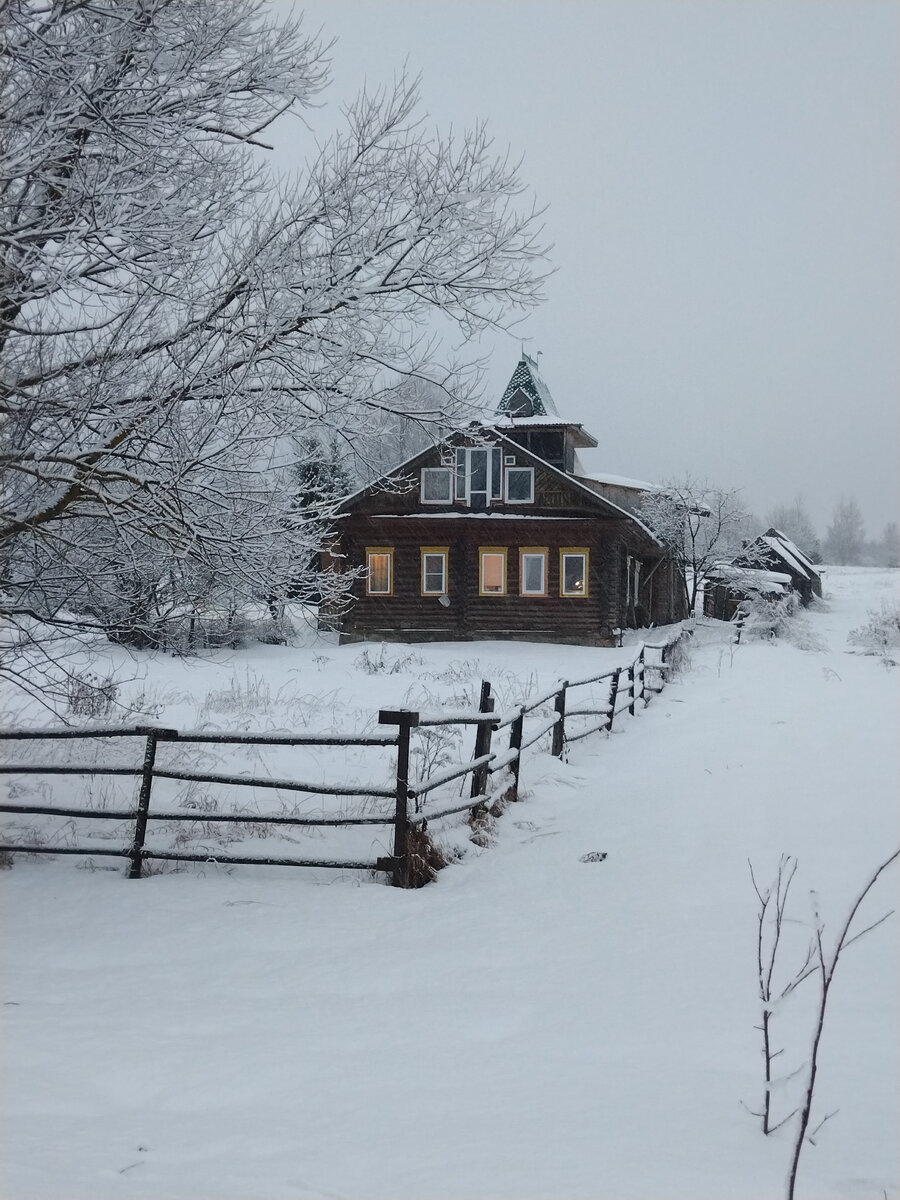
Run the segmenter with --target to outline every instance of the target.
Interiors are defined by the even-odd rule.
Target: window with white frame
[[[423,547],[421,551],[421,590],[423,595],[445,595],[448,590],[448,563],[449,547]]]
[[[506,468],[506,502],[511,503],[531,503],[534,499],[534,469],[530,467],[520,467],[516,466]]]
[[[367,547],[366,552],[367,571],[366,578],[366,591],[368,595],[379,596],[388,596],[393,594],[393,547]]]
[[[459,447],[456,452],[456,498],[476,509],[488,508],[492,502],[502,499],[503,491],[503,456],[500,447]]]
[[[586,548],[569,547],[560,550],[560,594],[564,597],[585,597],[588,593],[588,568],[589,554]]]
[[[505,547],[479,547],[479,595],[505,595],[507,590],[507,551]]]
[[[421,474],[421,499],[423,503],[432,504],[451,503],[453,499],[453,471],[449,468],[423,468]]]
[[[547,596],[547,558],[548,552],[546,547],[522,547],[520,551],[520,594],[524,596]]]

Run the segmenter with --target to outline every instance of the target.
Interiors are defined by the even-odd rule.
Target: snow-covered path
[[[567,766],[545,756],[527,763],[525,800],[500,821],[498,844],[444,871],[437,885],[415,893],[342,881],[326,887],[298,884],[288,872],[156,876],[136,884],[59,864],[18,864],[3,877],[3,1197],[88,1198],[288,1197],[654,1200],[778,1197],[783,1193],[791,1128],[765,1140],[743,1105],[757,1106],[762,1078],[755,985],[755,906],[746,859],[769,881],[783,851],[801,860],[793,900],[795,917],[807,920],[811,887],[830,926],[898,839],[896,722],[900,673],[844,652],[847,631],[873,603],[874,574],[835,575],[831,611],[809,618],[831,649],[816,653],[758,643],[698,647],[693,669],[611,737],[578,743]],[[821,1056],[820,1113],[841,1109],[803,1156],[800,1198],[898,1196],[897,918],[853,947],[838,972]],[[796,1066],[806,1053],[808,992],[779,1017],[785,1065]],[[865,910],[876,917],[897,900],[895,872]],[[579,861],[594,849],[608,854],[603,862]]]

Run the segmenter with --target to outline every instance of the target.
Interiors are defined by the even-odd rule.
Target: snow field
[[[804,937],[814,887],[829,931],[872,871],[897,846],[898,673],[846,650],[846,633],[897,586],[897,572],[832,570],[826,579],[831,608],[807,618],[828,649],[813,653],[751,641],[737,648],[698,637],[691,669],[617,732],[574,744],[568,763],[533,755],[522,764],[523,801],[500,818],[495,846],[469,851],[430,888],[409,893],[330,873],[324,887],[275,867],[162,875],[129,884],[118,872],[77,870],[72,860],[17,864],[3,875],[3,1197],[252,1198],[282,1197],[660,1200],[780,1197],[790,1155],[790,1125],[766,1140],[744,1106],[758,1107],[763,1081],[755,971],[756,905],[746,859],[768,883],[784,851],[799,858],[785,971]],[[897,917],[849,949],[838,968],[820,1055],[817,1110],[839,1109],[801,1160],[799,1197],[821,1200],[898,1196]],[[515,673],[586,674],[615,651],[483,645],[415,648],[414,673],[441,672],[463,656]],[[366,676],[346,663],[359,647],[329,648],[321,673],[346,705],[402,703],[412,683],[400,673]],[[775,1016],[786,1071],[804,1061],[814,993],[807,982]],[[252,669],[275,686],[295,669],[313,689],[311,651],[252,651]],[[234,662],[198,666],[154,660],[147,668],[185,673],[185,708],[236,668]],[[897,901],[896,870],[868,897],[862,919],[874,919]],[[796,1104],[796,1080],[775,1093],[784,1114]],[[578,861],[594,850],[608,854],[603,862]]]

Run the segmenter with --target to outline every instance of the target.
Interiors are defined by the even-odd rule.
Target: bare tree
[[[821,561],[821,550],[819,540],[802,496],[797,495],[791,505],[779,505],[770,510],[765,522],[766,526],[776,528],[787,536],[814,563]]]
[[[281,114],[306,108],[326,84],[325,50],[293,21],[274,25],[256,0],[55,0],[45,5],[7,0],[4,10],[0,179],[0,399],[3,500],[0,528],[5,614],[27,643],[41,623],[84,623],[96,609],[89,596],[107,581],[142,575],[152,548],[167,579],[217,580],[236,596],[267,595],[296,582],[295,563],[327,533],[327,519],[299,520],[290,487],[291,440],[312,428],[352,439],[392,417],[397,381],[422,376],[437,351],[428,331],[447,323],[468,337],[534,303],[541,287],[539,213],[521,197],[516,164],[494,152],[484,126],[456,138],[427,132],[417,114],[417,85],[401,77],[392,88],[362,95],[347,111],[345,129],[324,144],[300,180],[288,183],[269,173],[262,160],[264,130]],[[446,396],[459,395],[458,376],[451,362],[436,379]]]
[[[736,489],[724,489],[685,475],[682,479],[670,482],[655,492],[645,493],[640,506],[640,516],[670,550],[685,582],[685,596],[689,611],[694,612],[700,591],[718,563],[735,555],[740,551],[747,536],[747,514]]]
[[[880,542],[876,545],[877,564],[893,568],[900,567],[900,529],[896,520],[885,525]]]
[[[784,982],[776,984],[774,979],[785,928],[789,921],[786,913],[791,886],[797,871],[797,859],[782,854],[774,882],[764,889],[759,886],[751,863],[751,878],[758,901],[757,966],[762,1015],[763,1052],[765,1063],[765,1087],[763,1108],[754,1114],[762,1119],[762,1131],[769,1135],[799,1113],[787,1183],[787,1200],[794,1200],[800,1158],[804,1144],[808,1141],[814,1144],[815,1135],[838,1110],[827,1113],[811,1131],[810,1127],[817,1076],[819,1048],[824,1028],[828,999],[838,963],[844,951],[887,920],[894,911],[889,911],[856,932],[851,931],[864,900],[884,871],[900,858],[899,848],[877,867],[855,899],[830,949],[825,945],[825,924],[819,912],[814,893],[813,933],[807,943],[804,959]],[[805,1076],[802,1099],[790,1113],[773,1124],[771,1110],[771,1093],[775,1082],[772,1069],[774,1061],[784,1051],[772,1049],[771,1022],[777,1007],[806,980],[816,978],[819,985],[813,1021],[812,1045],[808,1059],[798,1068],[781,1079],[782,1083],[801,1074]]]
[[[812,965],[813,952],[810,946],[805,961],[784,983],[775,983],[775,973],[784,932],[785,916],[790,889],[798,867],[797,859],[782,854],[774,882],[765,888],[759,887],[751,862],[750,867],[751,880],[759,902],[757,945],[757,965],[761,1018],[760,1030],[762,1034],[765,1082],[762,1109],[754,1114],[760,1118],[763,1133],[767,1135],[782,1127],[797,1112],[797,1108],[773,1123],[771,1108],[772,1091],[774,1086],[773,1067],[775,1060],[784,1052],[783,1048],[773,1049],[772,1021],[775,1010],[815,969]],[[783,1079],[788,1079],[799,1073],[795,1070]]]
[[[840,565],[854,565],[860,562],[865,544],[865,533],[863,519],[858,505],[854,497],[841,497],[835,509],[832,523],[827,530],[824,553],[827,561]]]
[[[892,909],[851,936],[850,931],[863,902],[883,872],[900,858],[900,848],[885,860],[871,875],[851,906],[849,913],[830,949],[825,947],[825,924],[816,908],[814,919],[814,930],[811,957],[814,971],[819,981],[818,1001],[805,1090],[801,1108],[788,1179],[787,1200],[794,1200],[800,1157],[805,1142],[812,1139],[834,1112],[827,1114],[818,1124],[813,1131],[809,1131],[818,1066],[818,1052],[824,1028],[827,1004],[837,965],[844,950],[887,920],[892,914]]]

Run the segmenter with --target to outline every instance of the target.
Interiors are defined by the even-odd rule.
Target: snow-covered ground
[[[875,866],[896,848],[900,672],[847,650],[847,632],[898,589],[898,572],[834,570],[827,574],[828,609],[807,617],[820,650],[750,641],[733,650],[716,627],[697,639],[692,668],[618,732],[573,744],[568,764],[538,753],[522,764],[523,800],[500,819],[495,846],[470,849],[429,888],[407,893],[352,874],[323,876],[277,868],[210,869],[125,881],[120,869],[85,871],[72,858],[16,862],[3,876],[2,1196],[6,1198],[241,1198],[659,1200],[782,1196],[795,1122],[765,1139],[749,1110],[759,1107],[763,1078],[756,985],[756,912],[747,859],[768,883],[783,852],[798,856],[786,972],[809,921],[814,888],[828,938]],[[133,685],[161,723],[190,726],[370,727],[378,706],[471,700],[482,676],[511,697],[630,658],[630,651],[484,644],[386,649],[386,668],[369,674],[358,647],[263,648],[198,664],[144,656]],[[821,1048],[814,1121],[837,1109],[802,1157],[797,1200],[880,1200],[898,1197],[898,916],[849,948],[837,971]],[[790,1074],[807,1057],[815,982],[809,979],[774,1016],[779,1073]],[[897,867],[882,877],[860,913],[863,924],[897,904]],[[775,1090],[776,1119],[797,1104],[802,1075]]]

